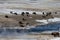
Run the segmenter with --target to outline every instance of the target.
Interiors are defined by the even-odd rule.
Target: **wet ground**
[[[22,34],[26,34],[35,33],[39,33],[47,31],[55,32],[54,31],[60,32],[60,23],[53,23],[51,24],[43,25],[39,25],[34,28],[26,29],[13,29],[9,28],[11,29],[7,28],[0,28],[0,34],[3,35],[10,35],[19,34],[17,35]]]

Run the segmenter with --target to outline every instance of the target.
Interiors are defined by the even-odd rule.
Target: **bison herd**
[[[42,17],[45,18],[47,16],[52,15],[52,12],[47,12],[46,15],[43,11],[42,13],[43,14]],[[29,16],[29,12],[22,12],[21,14],[22,16],[26,15]],[[18,15],[18,13],[16,12],[10,11],[10,14]],[[26,21],[28,19],[22,18],[23,21]],[[35,15],[38,13],[34,12],[31,14]],[[7,15],[5,15],[5,18],[9,18],[9,16]],[[19,21],[19,24],[23,24],[23,22],[21,21]],[[23,27],[25,26],[21,25],[19,26]],[[29,23],[26,23],[27,26]],[[57,12],[54,13],[57,14]]]

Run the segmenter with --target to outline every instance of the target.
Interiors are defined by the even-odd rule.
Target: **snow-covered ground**
[[[8,37],[2,38],[4,37],[0,38],[0,40],[60,40],[60,37],[54,37],[50,35],[23,35],[25,36],[21,36],[13,37]]]
[[[13,37],[14,36],[8,36],[4,38],[2,38],[4,37],[0,38],[0,40],[49,40],[55,38],[53,36],[49,35],[25,35],[21,36],[17,36]],[[8,37],[8,38],[7,39],[7,37]]]
[[[43,38],[37,37],[39,38],[32,36],[34,35],[30,36],[28,39],[28,36],[25,36],[21,37],[23,36],[18,36],[22,38],[20,39],[18,38],[16,39],[8,39],[10,40],[60,40],[60,38],[56,37],[58,38],[49,38],[47,39],[45,35],[44,37],[46,38],[41,37]],[[1,9],[0,10],[1,13],[10,14],[10,11],[17,12],[19,14],[21,14],[21,12],[29,12],[31,15],[33,11],[28,11],[15,9],[3,9],[5,8]],[[60,18],[54,17],[56,18],[53,18],[45,20],[46,19],[38,20],[34,20],[37,22],[42,22],[43,24],[47,24],[53,22],[59,22],[60,20]],[[42,12],[38,12],[36,13],[42,15]],[[46,34],[47,32],[50,33],[53,31],[45,31]],[[1,38],[0,40],[8,40],[7,38],[5,39]],[[29,29],[29,27],[26,28]],[[31,27],[32,27],[32,26],[31,25]],[[55,32],[56,32],[56,31],[55,30]],[[35,38],[32,38],[33,37]],[[24,39],[23,38],[24,37]]]
[[[33,11],[31,11],[27,10],[29,11],[25,10],[19,9],[21,10],[17,9],[12,9],[0,8],[0,13],[10,14],[10,11],[13,11],[13,13],[16,12],[17,14],[21,14],[23,12],[29,12],[31,15],[33,12],[37,12],[35,13],[42,15],[42,12]]]
[[[34,21],[38,22],[42,22],[43,24],[47,24],[53,22],[60,22],[60,18],[54,17],[56,18],[52,18],[45,20],[47,19],[37,20]]]
[[[56,37],[51,39],[49,40],[60,40],[60,37]]]

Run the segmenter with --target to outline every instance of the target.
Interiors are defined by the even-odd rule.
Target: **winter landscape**
[[[60,40],[60,0],[0,0],[0,40]]]

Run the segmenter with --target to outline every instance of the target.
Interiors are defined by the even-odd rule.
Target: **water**
[[[36,26],[35,28],[25,29],[5,29],[1,28],[0,30],[0,34],[3,35],[14,35],[19,34],[17,35],[24,34],[34,32],[38,33],[46,31],[59,31],[60,27],[60,23],[53,23],[53,24],[41,25]]]

